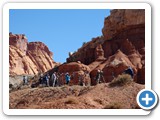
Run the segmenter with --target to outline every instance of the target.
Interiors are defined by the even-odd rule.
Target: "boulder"
[[[65,74],[68,73],[69,73],[69,74],[71,77],[70,85],[79,85],[80,83],[79,79],[80,80],[81,79],[83,83],[84,81],[85,85],[90,85],[90,75],[89,77],[90,68],[87,66],[81,63],[75,62],[71,62],[69,63],[68,63],[60,65],[58,69],[58,73],[60,73],[61,74],[60,79],[61,83],[64,84],[65,84]]]
[[[23,76],[10,76],[9,79],[9,89],[10,91],[20,89],[20,88],[23,84]]]
[[[14,76],[9,76],[9,90],[10,92],[21,89],[30,88],[30,85],[31,79],[35,76],[31,75],[24,75],[27,76],[28,84],[29,85],[23,85],[23,75],[16,75]]]

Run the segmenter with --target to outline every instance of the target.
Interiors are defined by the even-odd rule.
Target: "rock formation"
[[[20,34],[20,35],[10,33],[9,36],[9,69],[10,75],[14,75],[31,74],[36,74],[39,72],[45,72],[50,69],[54,67],[57,64],[53,61],[52,57],[53,53],[49,51],[48,47],[41,42],[32,42],[28,43],[28,41],[25,35],[24,34]]]
[[[76,62],[73,62],[69,63],[60,65],[58,69],[58,73],[62,74],[61,75],[60,79],[62,84],[65,84],[65,74],[68,72],[71,77],[70,85],[80,85],[80,82],[84,82],[85,85],[90,85],[91,79],[90,81],[89,71],[90,73],[90,68],[88,66],[81,63]]]
[[[92,83],[93,83],[95,75],[96,75],[98,69],[100,69],[104,71],[104,76],[107,83],[113,79],[113,73],[115,77],[116,76],[121,73],[129,66],[130,66],[134,69],[135,75],[134,80],[135,82],[144,84],[145,82],[145,28],[145,10],[141,9],[120,9],[118,10],[111,10],[111,15],[104,19],[104,26],[102,30],[103,35],[100,37],[94,38],[79,49],[68,58],[67,57],[67,62],[77,61],[81,61],[82,63],[87,65],[90,67],[91,71],[91,75]],[[101,56],[102,59],[96,59]]]
[[[112,39],[118,32],[124,30],[122,29],[126,29],[126,27],[130,26],[134,26],[142,24],[144,25],[145,23],[145,10],[141,9],[142,10],[138,9],[115,9],[110,11],[110,16],[106,18],[104,22],[104,26],[102,30],[103,34],[105,39]]]
[[[135,74],[136,73],[137,73],[136,67],[134,66],[125,54],[124,54],[119,50],[118,49],[117,53],[116,53],[108,58],[109,59],[105,60],[101,63],[95,68],[91,71],[90,76],[91,74],[92,84],[95,85],[96,83],[95,79],[98,69],[99,71],[99,69],[103,71],[103,75],[105,79],[105,82],[110,82],[115,78],[113,77],[117,77],[118,75],[123,73],[126,68],[127,70],[128,66],[131,66],[133,69]],[[94,67],[94,62],[89,65],[91,68],[92,64]],[[136,78],[135,79],[136,81]]]
[[[101,44],[100,44],[96,47],[95,52],[95,59],[98,60],[98,59],[101,60],[105,59],[104,56],[104,50],[102,48]]]

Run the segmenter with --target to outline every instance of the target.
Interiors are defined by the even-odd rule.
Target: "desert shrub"
[[[71,97],[67,98],[67,100],[65,102],[65,104],[77,104],[78,102],[75,98]]]
[[[108,104],[103,108],[106,109],[122,109],[122,106],[118,103],[110,103],[112,104]]]
[[[94,99],[94,101],[100,104],[104,104],[103,103],[101,99]]]
[[[70,56],[70,60],[71,62],[75,62],[76,60],[75,56]]]
[[[132,81],[133,80],[130,75],[126,74],[121,74],[123,75],[118,75],[118,77],[113,79],[109,84],[110,87],[121,86],[128,84],[130,84]]]

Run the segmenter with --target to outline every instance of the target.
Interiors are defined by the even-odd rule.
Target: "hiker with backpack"
[[[129,74],[133,80],[134,74],[134,72],[131,66],[129,66],[124,72],[125,74]]]
[[[67,84],[68,85],[70,81],[71,78],[68,72],[65,74],[66,85]]]

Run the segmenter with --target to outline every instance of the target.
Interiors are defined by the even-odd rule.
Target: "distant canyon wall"
[[[14,75],[31,74],[36,74],[39,72],[45,72],[54,67],[56,64],[53,60],[52,58],[53,54],[44,43],[40,42],[29,42],[24,34],[14,34],[10,33],[9,36],[9,69],[10,75]]]

